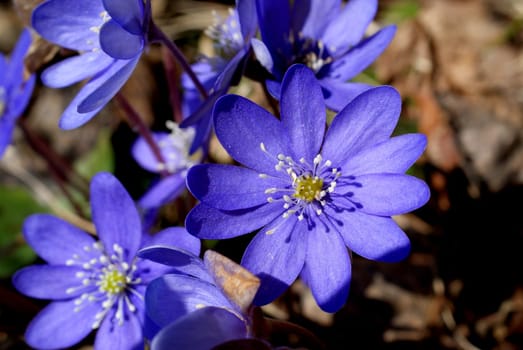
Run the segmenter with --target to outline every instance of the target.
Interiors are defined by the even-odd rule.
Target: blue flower
[[[183,349],[199,350],[220,349],[233,349],[250,349],[269,350],[273,348],[259,339],[250,338],[248,327],[245,322],[233,313],[224,308],[208,306],[192,312],[184,316],[163,328],[151,342],[151,350],[160,350]]]
[[[29,101],[33,91],[35,80],[34,74],[26,79],[24,76],[24,57],[31,43],[31,34],[27,29],[22,32],[16,45],[9,59],[0,54],[0,159],[6,148],[11,142],[13,130],[18,119],[26,107]]]
[[[141,1],[108,1],[112,6],[104,7],[105,2],[101,0],[80,1],[74,0],[47,0],[35,8],[32,15],[32,26],[44,39],[68,49],[78,51],[79,55],[64,60],[46,69],[41,76],[43,83],[49,87],[58,88],[68,86],[88,78],[90,79],[81,89],[63,113],[59,123],[60,127],[64,129],[74,129],[86,123],[104,107],[114,96],[129,78],[140,58],[143,46],[139,46],[136,42],[143,42],[143,37],[134,34],[135,40],[118,41],[112,45],[107,44],[108,39],[112,40],[123,31],[118,31],[114,28],[123,20],[137,16],[136,12],[142,10],[140,6]],[[105,48],[112,54],[120,53],[124,58],[115,58],[106,53],[101,47],[102,37]],[[126,27],[134,30],[136,26],[132,20]]]
[[[144,295],[147,284],[152,280],[171,270],[165,266],[137,258],[136,253],[141,246],[159,244],[173,245],[194,254],[199,254],[200,242],[181,228],[170,228],[151,236],[143,235],[139,216],[132,199],[115,177],[108,173],[100,173],[93,178],[91,185],[91,206],[93,219],[99,240],[63,220],[47,214],[36,214],[26,220],[23,228],[24,236],[28,243],[47,264],[29,266],[17,272],[13,277],[13,284],[21,293],[36,298],[53,300],[32,321],[26,330],[25,339],[30,346],[41,349],[53,349],[69,347],[79,342],[93,330],[97,330],[95,349],[143,349],[143,328],[145,313]]]
[[[257,28],[257,21],[254,0],[236,0],[236,9],[230,9],[228,18],[222,19],[217,16],[214,25],[207,29],[206,34],[214,41],[215,57],[203,57],[196,63],[192,65],[193,70],[209,93],[209,98],[203,101],[193,82],[185,73],[182,77],[182,85],[184,89],[183,102],[184,112],[188,117],[182,122],[182,127],[196,125],[196,135],[190,150],[190,154],[194,152],[207,141],[212,129],[212,108],[217,99],[226,93],[240,70],[242,70],[249,53],[251,38],[255,35]]]
[[[151,14],[151,4],[150,0],[145,1],[141,0],[102,0],[105,9],[110,17],[110,19],[104,23],[100,30],[100,46],[106,53],[115,58],[120,59],[130,59],[139,55],[143,52],[144,48],[147,43],[149,28],[152,23]]]
[[[259,285],[259,279],[244,268],[222,255],[211,250],[205,252],[203,261],[196,256],[169,246],[152,245],[144,248],[139,252],[139,256],[160,263],[176,267],[176,273],[166,274],[151,282],[147,288],[145,300],[149,323],[147,329],[148,333],[153,339],[153,349],[155,341],[162,343],[166,340],[157,341],[157,337],[169,339],[171,337],[161,330],[176,322],[186,322],[181,320],[199,310],[211,307],[226,310],[228,314],[222,315],[226,322],[230,319],[240,327],[232,327],[227,334],[212,334],[209,329],[199,327],[201,339],[192,338],[195,343],[202,340],[211,341],[247,338],[252,327],[251,313],[251,305]],[[185,339],[179,335],[168,341],[172,345],[177,337],[181,341],[189,341],[191,334],[184,334],[189,338]],[[214,315],[217,311],[208,311]],[[231,338],[222,338],[228,334]],[[208,349],[213,348],[207,343]],[[185,348],[173,346],[171,348]]]
[[[141,167],[151,172],[165,174],[162,178],[152,185],[142,197],[139,201],[139,205],[143,208],[147,209],[156,208],[168,203],[180,195],[186,189],[185,182],[187,170],[198,161],[189,157],[189,148],[194,136],[194,129],[191,127],[185,129],[181,129],[173,122],[167,124],[171,129],[171,133],[163,132],[154,132],[153,137],[159,147],[161,153],[165,163],[160,163],[143,137],[139,137],[133,146],[132,150],[132,154],[134,158]]]
[[[389,44],[395,33],[395,26],[387,26],[368,38],[362,39],[377,10],[377,0],[351,0],[342,8],[342,0],[298,0],[293,2],[292,9],[288,0],[257,0],[257,12],[262,41],[253,40],[252,45],[259,61],[273,76],[266,81],[269,92],[279,99],[282,78],[286,71],[292,64],[299,63],[305,64],[313,71],[320,82],[327,107],[338,112],[353,98],[370,87],[366,84],[346,82],[361,72],[375,60]]]
[[[427,143],[423,134],[409,134],[390,138],[401,111],[401,98],[395,89],[385,86],[371,89],[361,94],[340,111],[325,134],[326,114],[321,88],[312,71],[303,65],[293,65],[282,81],[281,120],[247,99],[234,95],[227,95],[218,100],[214,110],[215,128],[218,139],[234,159],[245,166],[210,164],[196,165],[189,170],[187,177],[188,188],[201,203],[191,210],[186,220],[186,229],[197,237],[208,239],[226,239],[261,229],[255,236],[244,253],[242,265],[262,279],[254,304],[261,305],[271,302],[299,276],[309,285],[316,300],[323,310],[333,312],[339,309],[347,299],[351,274],[351,264],[347,249],[371,260],[396,261],[405,257],[410,249],[409,239],[391,217],[414,210],[426,203],[429,197],[429,189],[423,180],[403,174],[422,153]]]

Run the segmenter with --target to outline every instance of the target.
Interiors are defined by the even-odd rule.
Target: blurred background
[[[412,253],[405,261],[393,264],[377,263],[353,255],[353,280],[347,305],[335,315],[320,311],[306,287],[298,281],[283,297],[262,309],[267,316],[293,322],[310,330],[331,349],[465,349],[523,350],[523,0],[381,0],[379,11],[371,31],[385,24],[396,23],[398,30],[392,44],[378,60],[356,79],[373,84],[387,84],[399,89],[404,102],[401,120],[396,133],[419,132],[427,135],[429,142],[425,154],[409,172],[430,184],[432,195],[430,202],[418,211],[395,218],[412,240]],[[137,199],[154,176],[139,168],[128,152],[136,136],[117,104],[110,104],[96,117],[79,129],[64,132],[57,127],[59,117],[80,86],[56,90],[45,88],[39,82],[23,122],[26,127],[17,129],[12,146],[0,162],[0,349],[25,349],[23,334],[26,325],[46,303],[21,296],[11,287],[10,278],[16,269],[39,261],[21,237],[21,226],[26,215],[37,212],[53,213],[89,231],[88,179],[99,170],[112,171]],[[191,61],[213,45],[201,32],[213,22],[212,10],[225,14],[235,1],[152,0],[156,22],[183,50]],[[160,47],[153,46],[145,55],[123,92],[152,128],[160,128],[171,115]],[[12,49],[37,0],[0,1],[0,51],[5,54]],[[72,53],[37,39],[26,62],[29,69],[37,72]],[[187,195],[163,209],[157,226],[178,225],[194,201]],[[206,245],[238,261],[250,236]],[[245,79],[232,90],[265,105],[263,91],[257,83]],[[215,143],[211,155],[218,161],[228,159]],[[93,338],[88,338],[75,348],[89,348]]]

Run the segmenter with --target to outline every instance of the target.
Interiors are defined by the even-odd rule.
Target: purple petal
[[[270,52],[266,45],[261,41],[255,38],[251,39],[251,45],[253,49],[256,59],[268,72],[272,72],[274,65],[274,63]]]
[[[179,126],[184,127],[194,124],[196,132],[193,141],[189,150],[189,154],[192,154],[198,150],[201,146],[206,144],[209,140],[212,128],[212,111],[216,100],[223,95],[223,91],[216,91],[209,96],[209,97],[196,111],[196,112],[184,120]]]
[[[217,78],[214,86],[214,90],[223,90],[223,96],[230,86],[234,77],[239,74],[238,70],[243,67],[243,63],[249,53],[248,48],[243,48],[237,52],[234,56],[226,65],[222,71]]]
[[[124,60],[117,60],[112,67],[102,74],[105,78],[101,85],[78,105],[78,113],[87,113],[104,106],[109,102],[129,78],[139,60],[140,56],[138,56],[128,61]]]
[[[104,23],[104,19],[101,15],[105,10],[100,0],[90,1],[66,0],[50,0],[42,3],[33,10],[32,19],[32,27],[43,37],[49,41],[69,49],[87,51],[99,46],[98,39],[98,33],[92,29],[100,27]]]
[[[322,224],[318,224],[314,229],[308,232],[305,238],[308,240],[305,264],[303,270],[303,276],[320,308],[327,312],[336,312],[345,304],[348,295],[351,277],[351,265],[348,253],[344,243],[340,235],[332,231],[328,232]]]
[[[216,164],[203,164],[194,166],[190,169],[187,175],[187,186],[193,195],[198,199],[204,203],[215,208],[225,210],[235,210],[249,208],[267,203],[267,197],[266,190],[272,188],[283,188],[287,183],[281,179],[268,176],[260,177],[260,174],[255,171],[242,167],[230,165]]]
[[[286,130],[292,154],[295,160],[303,158],[311,165],[314,158],[319,152],[323,140],[326,120],[326,114],[325,105],[322,92],[319,84],[314,74],[306,65],[297,64],[290,67],[284,77],[282,84],[282,94],[280,103],[281,111],[281,120],[283,125]]]
[[[16,90],[12,92],[13,94],[10,101],[8,101],[7,113],[3,115],[3,119],[10,119],[13,121],[19,118],[26,108],[32,96],[34,87],[35,85],[36,77],[35,75],[31,75],[26,82],[21,82],[22,85]]]
[[[344,50],[358,43],[361,39],[376,13],[378,6],[377,0],[350,0],[336,18],[330,21],[321,39],[326,43],[328,47],[334,47],[338,50]]]
[[[2,54],[0,54],[0,84],[1,86],[5,86],[8,85],[6,77],[7,75],[9,65],[6,57]]]
[[[234,314],[224,309],[211,307],[207,307],[196,311],[180,319],[176,322],[167,326],[153,339],[150,350],[192,349],[190,350],[207,350],[212,349],[216,346],[231,340],[245,338],[248,336],[248,330],[246,324]]]
[[[63,113],[59,122],[60,128],[68,130],[76,128],[86,123],[103,108],[108,101],[116,94],[118,89],[112,91],[108,91],[106,84],[109,81],[118,73],[129,68],[130,63],[134,62],[135,65],[137,61],[136,59],[130,62],[123,60],[116,60],[105,70],[98,75],[94,77],[86,84],[82,88]],[[79,105],[83,103],[86,99],[95,94],[99,95],[106,93],[111,94],[106,96],[105,96],[98,107],[90,111],[85,111],[83,112],[79,110]]]
[[[144,1],[139,0],[103,0],[104,7],[111,17],[114,20],[127,31],[135,35],[143,35],[143,24],[145,13]]]
[[[77,306],[74,299],[69,301],[57,301],[53,302],[46,307],[32,320],[27,329],[25,335],[25,341],[32,347],[40,349],[56,349],[67,348],[77,343],[88,335],[93,330],[92,326],[95,321],[95,314],[103,309],[98,302],[91,302],[83,303],[82,307],[78,307],[78,311],[74,311]]]
[[[295,33],[303,33],[304,37],[307,37],[315,39],[320,39],[325,29],[330,27],[338,14],[341,6],[341,0],[324,0],[320,1],[312,0],[295,0],[293,5],[292,26]],[[343,36],[350,35],[345,27],[340,33],[343,33]]]
[[[201,60],[191,65],[193,71],[206,89],[208,91],[213,87],[217,78],[221,71],[212,63],[215,63],[208,58],[204,56]],[[197,90],[192,79],[185,73],[181,76],[181,83],[185,91],[189,91],[193,93],[195,98],[200,105],[203,101],[200,94]],[[191,113],[195,111],[192,109],[187,112]]]
[[[367,91],[358,96],[341,111],[334,119],[326,135],[322,151],[323,158],[330,160],[336,166],[343,163],[353,155],[365,148],[384,141],[388,139],[395,127],[399,117],[401,108],[401,98],[398,92],[392,87],[382,86]]]
[[[337,112],[340,111],[350,102],[356,97],[362,93],[374,87],[363,83],[355,83],[335,80],[328,78],[324,78],[319,81],[322,88],[326,106],[330,109]]]
[[[428,200],[430,196],[430,190],[425,182],[413,176],[398,174],[371,174],[359,176],[355,179],[363,186],[354,190],[354,199],[362,205],[361,211],[368,214],[387,216],[397,215],[407,213],[416,209],[424,205]]]
[[[1,84],[7,88],[17,88],[12,84],[20,84],[23,76],[24,70],[24,58],[31,44],[32,39],[29,29],[24,29],[21,33],[15,46],[10,55],[9,64],[9,68],[5,73],[5,84]]]
[[[281,96],[281,82],[275,80],[271,80],[269,79],[265,81],[266,87],[270,95],[276,99],[276,100],[280,100]]]
[[[126,261],[130,261],[134,256],[140,244],[141,238],[141,223],[139,215],[135,205],[131,197],[121,183],[111,173],[99,173],[91,180],[91,204],[93,221],[96,227],[98,236],[103,243],[106,250],[109,255],[115,253],[114,247],[115,243],[124,249],[124,256]]]
[[[187,250],[174,246],[160,243],[156,244],[153,242],[148,242],[145,246],[138,251],[137,256],[161,264],[175,267],[179,266],[183,266],[191,264],[201,264],[199,256]]]
[[[287,58],[288,46],[287,39],[289,34],[290,24],[290,7],[288,1],[256,0],[256,6],[257,10],[260,33],[263,41],[272,53],[280,52]]]
[[[13,284],[17,290],[26,295],[34,298],[58,300],[61,299],[71,299],[85,292],[85,288],[77,288],[82,286],[82,278],[77,277],[77,273],[82,272],[81,268],[70,266],[33,265],[24,268],[16,272],[12,280]]]
[[[378,173],[403,173],[408,170],[421,155],[426,147],[427,140],[424,134],[405,134],[390,139],[374,146],[363,150],[349,159],[346,164],[340,165],[348,173],[355,175]]]
[[[139,317],[126,309],[124,312],[127,314],[123,324],[119,325],[117,320],[113,318],[115,311],[109,313],[102,322],[100,327],[97,332],[94,345],[95,349],[127,350],[139,350],[144,348],[144,341],[142,331],[142,326]]]
[[[186,180],[185,171],[165,177],[150,187],[147,191],[140,199],[138,203],[141,207],[146,209],[157,208],[166,204],[167,204],[177,198],[186,188]]]
[[[49,67],[43,72],[41,77],[42,81],[46,86],[54,88],[60,88],[68,86],[92,76],[106,69],[110,64],[114,62],[114,59],[107,55],[99,51],[90,51],[61,61]]]
[[[115,20],[110,20],[102,26],[100,33],[100,45],[103,51],[108,54],[108,55],[117,59],[130,59],[141,53],[144,48],[144,40],[142,36],[133,34],[123,28]],[[130,1],[134,3],[138,1]]]
[[[198,279],[213,284],[214,282],[207,269],[204,265],[202,261],[198,256],[194,255],[187,251],[172,246],[152,245],[141,249],[138,253],[138,256],[144,259],[147,259],[156,263],[168,266],[173,267],[177,274],[181,273]]]
[[[50,264],[63,265],[76,254],[80,260],[87,257],[84,247],[91,247],[95,240],[94,238],[83,231],[67,222],[53,216],[45,214],[36,214],[27,218],[24,223],[23,230],[24,236],[27,242],[38,255]]]
[[[214,109],[214,118],[216,134],[221,143],[230,155],[239,162],[261,173],[272,175],[282,175],[274,167],[278,162],[277,155],[281,153],[288,155],[286,141],[286,137],[281,124],[274,116],[248,99],[235,95],[227,95],[220,98],[216,103]],[[266,151],[262,150],[262,143]]]
[[[59,121],[59,125],[61,129],[67,130],[74,129],[81,126],[86,123],[96,115],[105,106],[102,106],[94,110],[87,113],[78,113],[78,105],[90,94],[100,86],[101,81],[92,81],[86,84],[75,97],[68,106],[63,113]]]
[[[167,274],[151,282],[146,291],[145,298],[147,313],[151,320],[159,326],[163,327],[192,312],[203,307],[214,306],[234,310],[234,308],[221,292],[215,285],[190,276],[175,274]]]
[[[152,151],[150,146],[143,137],[138,137],[131,150],[133,157],[141,167],[151,172],[159,173],[160,165],[159,161]],[[184,158],[180,153],[179,149],[171,146],[170,138],[172,137],[170,133],[164,132],[153,132],[152,135],[154,141],[160,146],[160,150],[165,160],[171,155],[176,157],[173,163],[181,163],[182,158]]]
[[[152,281],[168,273],[172,273],[178,271],[170,266],[159,264],[149,260],[141,259],[136,260],[137,272],[141,281],[140,285],[133,286],[134,290],[139,292],[141,296],[145,295],[145,289],[148,284]],[[139,305],[145,304],[143,300],[139,300]],[[143,287],[143,291],[140,292],[141,287]],[[135,296],[135,293],[131,294]],[[136,256],[139,257],[139,255]]]
[[[367,259],[388,262],[396,262],[405,258],[410,253],[410,242],[408,237],[390,217],[386,217],[370,215],[358,211],[352,212],[345,212],[332,214],[343,224],[338,231],[342,236],[347,246],[357,254]]]
[[[334,79],[341,81],[345,81],[351,79],[361,72],[376,60],[379,55],[384,51],[392,40],[396,31],[396,26],[387,26],[381,30],[352,48],[345,54],[341,57],[336,59],[331,66],[329,76]]]
[[[255,236],[248,246],[242,259],[242,265],[252,273],[258,276],[261,281],[261,285],[255,298],[254,303],[257,305],[264,305],[273,301],[289,287],[294,282],[301,271],[304,263],[307,246],[307,239],[303,236],[308,234],[305,222],[299,222],[293,216],[287,219],[280,218],[276,220],[261,231]]]
[[[131,153],[136,162],[143,168],[151,172],[158,173],[160,164],[157,158],[152,151],[151,148],[144,138],[140,136],[136,140],[132,146]],[[170,134],[166,132],[152,132],[152,136],[155,142],[158,144],[164,140],[168,139]]]
[[[258,26],[257,16],[256,9],[256,0],[236,0],[236,7],[238,14],[238,20],[239,18],[241,32],[244,39],[246,41],[250,40],[256,33]]]
[[[164,245],[168,246],[170,245],[175,247],[189,252],[197,256],[200,254],[201,244],[200,240],[187,232],[185,228],[181,227],[170,227],[154,234],[150,240],[148,240],[147,245]]]
[[[284,212],[285,210],[282,205],[277,204],[267,204],[257,207],[240,210],[230,211],[222,211],[203,204],[196,205],[189,213],[185,222],[185,226],[190,233],[202,239],[224,239],[231,238],[251,232],[262,227]]]

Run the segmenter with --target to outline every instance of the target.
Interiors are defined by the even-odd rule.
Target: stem
[[[70,181],[72,173],[78,178],[82,180],[84,185],[87,185],[87,181],[81,178],[79,174],[75,174],[73,169],[50,148],[49,145],[30,129],[24,117],[18,119],[18,124],[25,136],[27,142],[33,150],[45,160],[48,165],[52,175],[55,181],[73,207],[78,216],[85,218],[87,216],[83,211],[81,206],[74,198],[72,194],[66,185],[66,182]],[[77,188],[85,198],[89,197],[87,187],[83,186],[77,186]]]
[[[155,23],[151,21],[149,31],[149,38],[150,42],[159,42],[165,45],[180,64],[189,76],[198,90],[201,96],[204,100],[208,98],[207,92],[205,88],[200,81],[185,58],[183,54],[173,41],[171,41],[159,27],[157,27]]]
[[[160,149],[158,145],[154,139],[152,134],[150,130],[136,111],[122,94],[118,93],[116,96],[116,99],[126,113],[131,127],[135,128],[139,134],[143,137],[156,159],[160,164],[166,164]],[[163,176],[169,175],[168,174],[165,169],[161,169],[160,173]]]
[[[163,60],[164,68],[166,72],[166,77],[169,88],[169,96],[172,109],[173,113],[173,120],[178,124],[182,123],[183,117],[182,112],[180,107],[181,105],[180,97],[179,93],[180,93],[178,86],[174,78],[177,74],[174,64],[173,57],[170,55],[168,50],[163,47],[162,50],[162,56]]]

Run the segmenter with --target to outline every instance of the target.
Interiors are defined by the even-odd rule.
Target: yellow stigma
[[[312,177],[308,175],[304,175],[296,179],[295,186],[295,192],[293,195],[295,198],[303,200],[309,203],[316,199],[316,200],[320,200],[323,184],[323,180],[318,177]]]
[[[117,270],[110,270],[105,272],[101,278],[99,287],[101,291],[111,294],[115,295],[121,293],[125,289],[126,285],[126,276]]]

